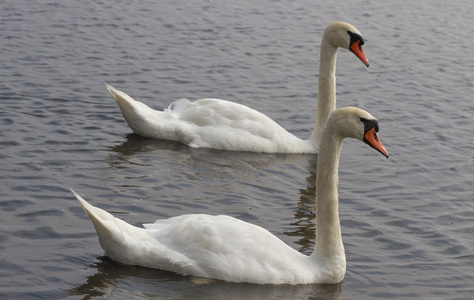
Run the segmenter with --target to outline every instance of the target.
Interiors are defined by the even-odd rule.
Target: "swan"
[[[187,214],[157,221],[151,224],[143,224],[144,228],[133,226],[90,204],[75,192],[70,189],[92,221],[98,235],[100,244],[110,258],[121,263],[170,271],[184,275],[217,279],[232,282],[243,282],[259,284],[285,284],[338,283],[342,281],[346,270],[346,261],[341,232],[338,209],[338,167],[340,152],[344,138],[349,137],[363,141],[380,152],[388,158],[389,154],[378,138],[378,122],[372,115],[361,109],[350,107],[334,111],[330,116],[324,128],[318,160],[316,187],[316,240],[313,254],[307,256],[297,251],[263,228],[226,215]]]
[[[244,151],[270,153],[317,153],[323,127],[330,112],[336,108],[336,97],[335,68],[338,47],[350,50],[368,67],[370,63],[363,51],[364,40],[358,29],[347,23],[338,22],[328,25],[325,29],[321,44],[320,57],[317,116],[316,126],[309,139],[303,140],[291,134],[274,121],[265,115],[246,106],[225,100],[206,98],[191,102],[185,98],[176,101],[163,111],[154,110],[140,102],[136,101],[126,94],[106,83],[106,87],[117,103],[127,123],[135,133],[145,137],[176,141],[197,148],[211,148],[223,150]]]

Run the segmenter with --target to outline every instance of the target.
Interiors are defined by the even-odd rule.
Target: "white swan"
[[[163,111],[157,111],[106,84],[107,88],[114,98],[130,128],[136,133],[145,137],[176,141],[183,143],[192,147],[212,148],[224,150],[244,151],[274,153],[317,153],[323,127],[330,112],[334,110],[336,105],[335,66],[338,47],[348,49],[356,55],[367,67],[369,63],[362,49],[364,41],[359,31],[353,26],[347,23],[332,23],[326,27],[321,44],[320,57],[317,118],[316,126],[310,138],[303,140],[291,134],[267,116],[246,106],[224,100],[207,98],[191,102],[185,99],[178,100]]]
[[[288,284],[337,283],[342,281],[345,274],[346,264],[339,219],[337,187],[338,183],[338,166],[340,151],[344,138],[349,137],[362,140],[388,157],[388,152],[377,137],[378,121],[366,111],[356,108],[343,108],[332,112],[324,128],[318,160],[316,187],[316,241],[314,251],[309,257],[293,249],[264,228],[224,215],[214,216],[202,214],[189,214],[156,221],[152,224],[144,224],[144,228],[135,227],[88,203],[76,193],[72,191],[92,221],[97,232],[100,244],[110,258],[125,264],[161,269],[185,275],[218,279],[233,282],[244,282],[262,284]]]

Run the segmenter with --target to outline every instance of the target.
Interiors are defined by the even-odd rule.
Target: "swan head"
[[[333,111],[329,117],[326,126],[330,127],[343,138],[348,137],[358,139],[367,144],[381,153],[387,158],[390,156],[388,152],[380,140],[377,133],[379,130],[378,120],[365,110],[354,107],[346,107]]]
[[[342,48],[347,49],[353,53],[369,68],[369,61],[364,52],[362,47],[364,44],[364,40],[361,34],[358,29],[354,26],[348,23],[340,22],[334,22],[327,26],[325,30],[324,35],[333,46]]]

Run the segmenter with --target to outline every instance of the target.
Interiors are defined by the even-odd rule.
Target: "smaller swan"
[[[335,70],[337,51],[338,47],[347,49],[354,53],[365,65],[370,66],[362,48],[364,41],[359,31],[352,24],[335,22],[327,26],[324,33],[321,44],[319,74],[317,121],[315,129],[309,139],[303,140],[291,134],[267,116],[246,106],[229,101],[209,98],[197,100],[193,102],[183,99],[176,101],[163,111],[153,110],[143,103],[136,101],[126,94],[106,84],[107,88],[117,103],[127,123],[134,132],[145,137],[176,141],[197,148],[211,148],[223,150],[244,151],[270,153],[317,153],[323,127],[330,112],[334,111],[336,104],[336,95]]]
[[[343,139],[347,137],[359,139],[379,151],[388,158],[389,154],[379,139],[377,133],[379,129],[377,120],[366,111],[356,108],[343,108],[332,112],[324,128],[318,162],[316,185],[316,241],[313,254],[307,256],[293,249],[264,228],[224,215],[214,216],[202,214],[190,214],[159,220],[152,224],[144,224],[144,228],[135,227],[90,204],[71,189],[81,205],[92,221],[98,235],[100,244],[110,258],[125,264],[154,268],[170,271],[180,274],[217,279],[232,282],[243,282],[261,284],[288,284],[337,283],[342,281],[346,270],[346,262],[339,219],[337,190],[339,157]]]

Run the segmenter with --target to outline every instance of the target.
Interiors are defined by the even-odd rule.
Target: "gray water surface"
[[[472,299],[474,295],[474,169],[474,54],[474,7],[470,1],[311,1],[307,0],[287,1],[71,1],[0,1],[0,124],[0,299],[328,299]],[[315,124],[320,39],[325,26],[333,21],[352,22],[362,33],[366,41],[364,48],[371,64],[368,69],[347,50],[338,52],[337,81],[338,108],[349,105],[364,108],[380,120],[380,138],[392,156],[388,159],[358,141],[346,140],[341,156],[339,192],[342,230],[348,260],[345,280],[339,285],[265,286],[199,280],[157,270],[120,265],[104,257],[91,222],[67,188],[73,188],[90,202],[135,225],[187,213],[227,214],[265,227],[294,248],[309,255],[314,245],[314,190],[316,157],[311,155],[266,155],[190,148],[173,142],[147,139],[132,134],[104,85],[105,81],[154,108],[162,109],[175,99],[213,97],[236,101],[261,111],[301,138],[308,138]]]

